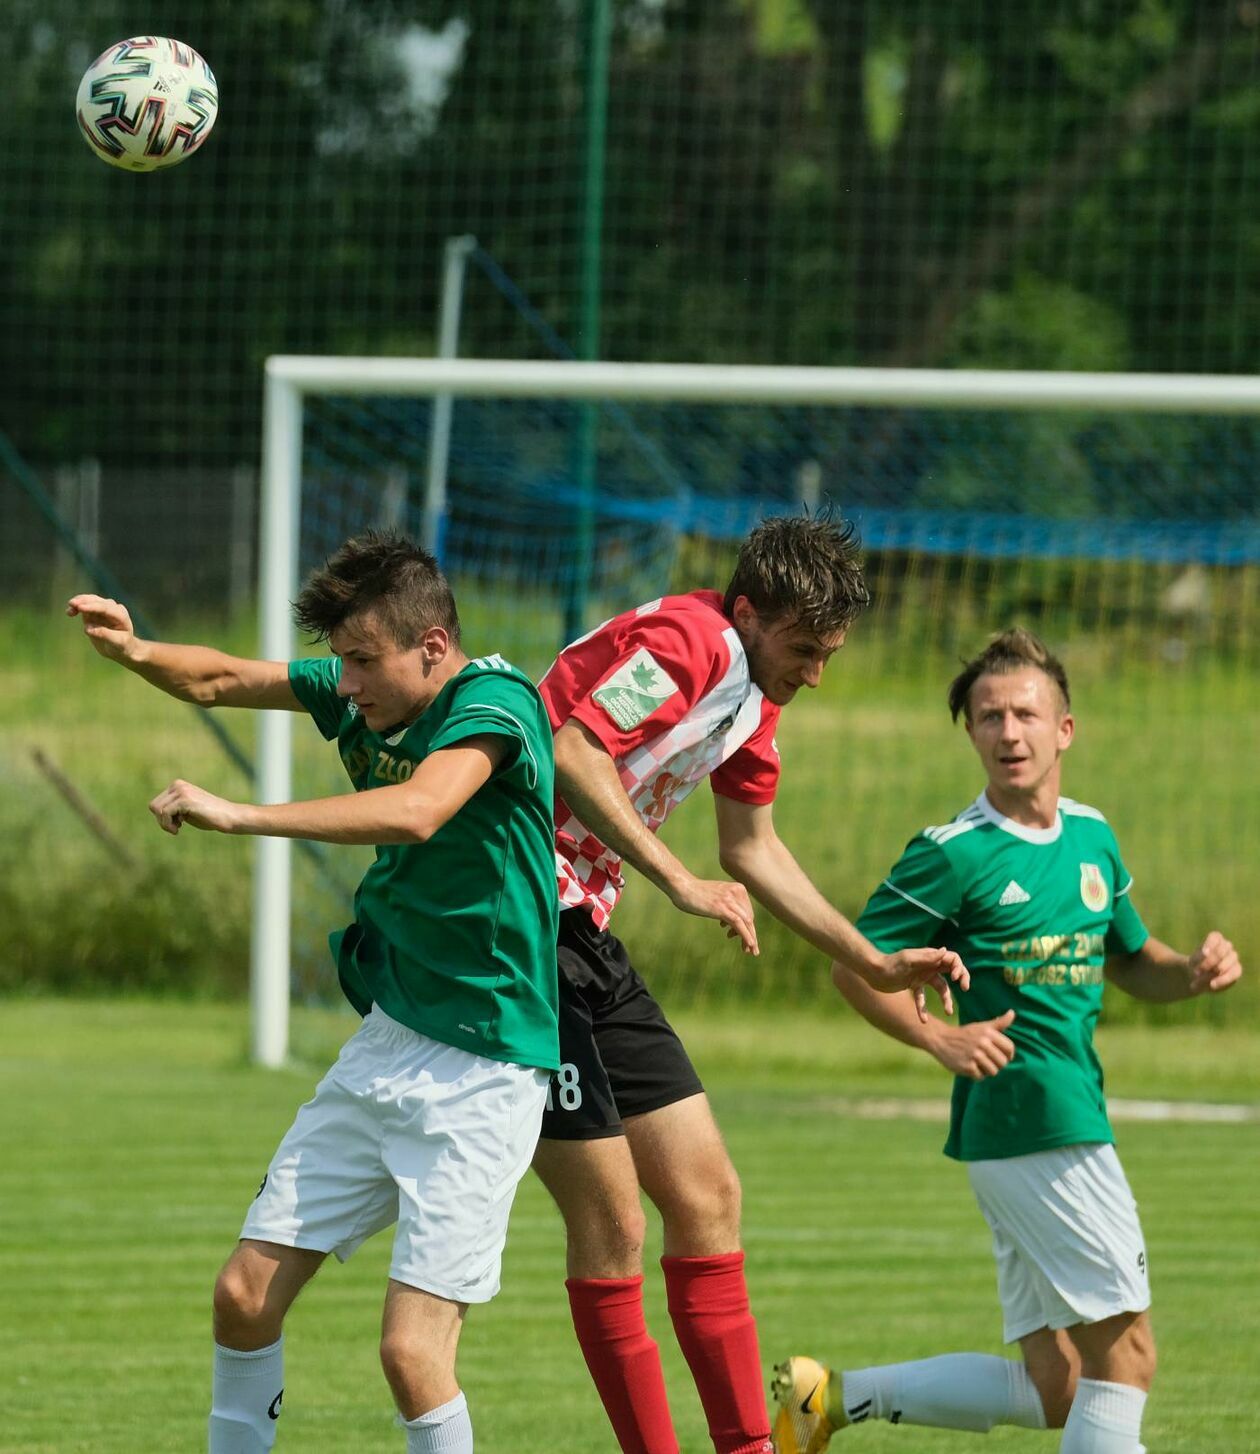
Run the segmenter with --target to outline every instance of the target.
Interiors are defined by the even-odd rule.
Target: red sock
[[[717,1454],[770,1454],[769,1421],[763,1386],[755,1321],[751,1313],[743,1270],[744,1253],[737,1252],[707,1257],[662,1257],[669,1309],[678,1340],[692,1372],[707,1417],[710,1436]]]
[[[657,1345],[646,1329],[642,1297],[643,1277],[611,1279],[567,1279],[566,1284],[577,1338],[623,1454],[678,1454],[679,1448],[672,1424]]]

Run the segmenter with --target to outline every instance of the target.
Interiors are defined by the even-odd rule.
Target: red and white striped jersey
[[[607,621],[562,651],[539,685],[554,731],[574,717],[595,735],[614,760],[624,790],[644,824],[654,833],[700,780],[711,776],[714,792],[745,803],[764,804],[773,801],[780,773],[774,734],[780,711],[750,679],[748,663],[736,629],[722,613],[719,593],[700,591],[656,600]],[[555,807],[557,875],[562,906],[584,906],[600,928],[606,927],[624,885],[621,858],[585,827],[557,793]]]

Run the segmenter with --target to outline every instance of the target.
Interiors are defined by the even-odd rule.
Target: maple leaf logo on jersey
[[[590,695],[622,732],[639,725],[679,692],[678,685],[646,648],[640,648]]]

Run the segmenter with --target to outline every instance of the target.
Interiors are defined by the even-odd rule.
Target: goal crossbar
[[[359,358],[277,355],[266,360],[266,377],[303,393],[351,395],[375,394],[561,398],[587,400],[878,405],[986,409],[1128,410],[1155,413],[1252,414],[1260,412],[1260,376],[805,367],[408,358]]]

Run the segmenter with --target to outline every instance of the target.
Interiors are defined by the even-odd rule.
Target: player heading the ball
[[[472,1454],[472,1426],[455,1375],[455,1353],[466,1308],[495,1296],[512,1197],[534,1151],[551,1071],[558,1067],[552,738],[538,689],[500,656],[466,657],[454,598],[433,557],[397,535],[369,532],[347,542],[306,583],[295,606],[298,624],[330,646],[331,656],[279,662],[240,659],[208,647],[139,640],[122,604],[89,594],[68,602],[97,651],[186,703],[303,711],[336,747],[355,791],[313,801],[263,805],[233,802],[178,779],[149,805],[163,831],[176,835],[189,828],[376,846],[376,857],[356,893],[354,922],[331,937],[343,990],[364,1019],[273,1155],[215,1291],[211,1454],[258,1454],[274,1445],[283,1389],[283,1322],[290,1305],[330,1252],[344,1261],[373,1233],[396,1224],[380,1353],[412,1454]]]
[[[873,945],[822,895],[778,835],[772,814],[781,770],[775,734],[781,711],[816,687],[869,600],[855,529],[828,511],[766,519],[746,537],[726,590],[701,589],[644,603],[614,617],[563,650],[540,685],[556,737],[561,1073],[553,1088],[534,1165],[564,1215],[568,1240],[568,1292],[578,1340],[621,1449],[639,1454],[678,1454],[657,1347],[647,1331],[642,1301],[643,1187],[663,1217],[668,1311],[698,1389],[717,1454],[756,1454],[769,1448],[770,1424],[740,1245],[740,1186],[698,1076],[685,1048],[611,927],[628,863],[682,912],[713,920],[748,954],[758,953],[754,899],[824,956],[841,958],[880,992],[912,991],[921,1004],[928,985],[951,1003],[951,986],[966,989],[967,969],[952,950],[904,948],[887,955]],[[664,821],[705,780],[711,785],[722,879],[701,879],[656,836]]]

